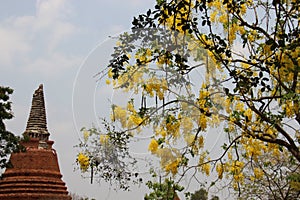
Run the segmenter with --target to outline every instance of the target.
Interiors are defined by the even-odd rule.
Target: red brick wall
[[[72,198],[68,195],[67,188],[61,178],[62,176],[60,172],[56,152],[54,149],[38,149],[39,141],[32,140],[22,144],[27,148],[27,152],[14,153],[11,155],[10,160],[13,168],[7,168],[0,182],[0,200],[29,200],[33,199],[38,200],[69,200]],[[51,147],[53,143],[52,141],[47,141],[49,147]]]
[[[27,149],[27,151],[25,152],[16,153],[12,154],[10,160],[13,167],[14,168],[8,168],[7,171],[21,169],[30,169],[49,170],[57,172],[61,171],[59,169],[57,157],[55,150],[34,149]]]

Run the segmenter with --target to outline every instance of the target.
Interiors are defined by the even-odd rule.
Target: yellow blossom
[[[286,104],[284,105],[284,109],[287,116],[288,117],[292,117],[294,113],[293,110],[293,105],[292,101],[286,101]]]
[[[127,117],[127,111],[121,107],[119,106],[114,106],[113,108],[113,112],[111,117],[113,121],[117,121],[116,120],[120,121],[120,122],[122,126],[122,127],[126,127]]]
[[[215,22],[216,21],[216,17],[218,13],[216,9],[215,11],[212,12],[210,16],[212,22]]]
[[[156,129],[155,130],[156,135],[162,135],[160,136],[165,137],[167,134],[166,130],[162,127],[160,127]]]
[[[260,179],[263,177],[264,173],[260,168],[254,168],[254,172],[255,178]]]
[[[202,130],[204,131],[207,127],[207,119],[205,115],[203,114],[201,114],[199,118],[199,119],[198,123]]]
[[[242,102],[238,102],[235,107],[236,110],[239,111],[243,112],[244,110],[244,104]]]
[[[89,131],[86,130],[84,130],[83,134],[84,140],[86,143],[90,135]]]
[[[213,127],[215,127],[219,126],[220,122],[219,115],[215,114],[214,113],[211,117],[211,122]]]
[[[243,173],[239,173],[237,174],[236,174],[233,176],[235,181],[238,182],[243,183],[244,181],[244,177]]]
[[[239,173],[241,172],[243,167],[244,167],[244,163],[240,161],[236,160],[238,161],[234,161],[231,166],[230,171],[232,173],[235,175],[241,174]]]
[[[202,135],[200,136],[199,136],[198,140],[198,144],[201,149],[204,145],[204,139]]]
[[[249,107],[244,113],[245,117],[247,117],[247,119],[251,121],[252,119],[252,111]]]
[[[129,115],[127,123],[127,128],[130,128],[140,126],[143,122],[143,120],[134,110],[133,114]]]
[[[109,79],[106,79],[106,83],[108,86],[111,82]]]
[[[256,162],[258,158],[258,155],[259,157],[262,153],[262,152],[264,145],[262,142],[256,139],[250,138],[248,138],[247,142],[244,146],[244,147],[246,151],[246,155],[249,157],[253,157],[251,158],[255,160]]]
[[[133,102],[129,101],[127,104],[127,110],[131,112],[135,112],[135,111],[134,107]]]
[[[82,171],[86,171],[88,169],[89,165],[89,157],[82,153],[79,153],[77,157],[77,160],[79,164]]]
[[[157,141],[158,140],[153,139],[152,138],[148,147],[148,150],[152,152],[150,153],[156,153],[157,150],[159,145]]]
[[[180,159],[177,159],[171,162],[165,166],[165,170],[166,172],[170,172],[174,175],[177,174],[178,170],[178,166],[180,162]]]
[[[192,119],[189,117],[182,117],[181,122],[182,127],[183,129],[183,133],[189,133],[193,128],[194,127]]]
[[[180,124],[179,120],[178,120],[174,117],[176,116],[170,115],[169,114],[166,120],[166,129],[167,133],[172,135],[175,138],[179,137],[180,133]]]
[[[195,140],[195,136],[193,134],[189,133],[188,133],[186,134],[185,134],[184,138],[188,146],[191,146]]]
[[[235,126],[234,123],[229,121],[228,124],[228,130],[229,132],[233,132],[235,130]]]
[[[218,163],[216,167],[216,170],[218,174],[218,178],[221,179],[222,179],[223,175],[223,170],[224,172],[222,164]]]
[[[228,152],[228,159],[231,160],[232,160],[232,153],[230,152]]]
[[[226,14],[224,14],[220,16],[219,21],[222,23],[227,23],[228,19],[228,15]]]
[[[102,144],[102,145],[107,143],[109,137],[110,136],[106,135],[101,134],[100,137],[100,144]]]
[[[207,163],[202,165],[202,169],[205,173],[208,177],[210,173],[210,166],[211,168],[210,163]]]

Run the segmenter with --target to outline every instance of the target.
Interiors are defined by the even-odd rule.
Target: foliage
[[[196,191],[192,194],[191,193],[191,197],[190,200],[208,200],[208,192],[205,188],[201,187],[200,189]],[[219,197],[217,196],[212,196],[211,200],[219,200]]]
[[[78,153],[76,162],[79,164],[80,170],[84,173],[90,172],[91,176],[91,181],[92,183],[94,178],[98,179],[102,179],[108,182],[113,183],[117,185],[119,189],[129,190],[129,183],[133,182],[138,183],[142,182],[142,178],[140,178],[138,172],[134,172],[136,160],[129,154],[127,145],[129,137],[126,133],[120,132],[115,131],[114,127],[108,126],[104,120],[104,124],[106,128],[106,133],[104,133],[95,128],[87,129],[83,128],[82,131],[84,136],[82,141],[78,146],[82,151]]]
[[[7,167],[8,157],[11,152],[17,151],[21,148],[18,144],[19,139],[12,133],[7,130],[5,125],[4,120],[8,120],[13,118],[13,115],[11,109],[11,102],[9,101],[9,97],[13,92],[12,88],[0,86],[0,168],[4,168]]]
[[[218,196],[214,196],[210,199],[213,200],[219,200],[219,197]]]
[[[112,55],[109,65],[103,72],[108,74],[108,83],[112,83],[114,89],[136,94],[126,106],[112,105],[111,124],[119,124],[122,133],[132,136],[148,128],[152,128],[154,133],[149,144],[149,151],[160,159],[160,166],[167,174],[180,177],[185,176],[191,169],[209,176],[213,168],[218,174],[218,180],[225,178],[231,180],[232,186],[240,195],[245,184],[256,184],[261,174],[267,181],[268,170],[274,175],[278,172],[264,162],[265,156],[274,155],[274,163],[279,158],[277,166],[281,169],[286,160],[276,156],[284,153],[287,158],[294,160],[290,169],[298,169],[300,160],[299,144],[300,140],[300,113],[299,109],[300,93],[300,55],[299,18],[300,4],[299,0],[279,1],[226,0],[222,1],[202,0],[158,0],[155,8],[133,19],[132,33],[125,33],[121,35]],[[222,148],[223,152],[217,157],[211,158],[205,147],[206,132],[211,127],[224,126],[224,133],[228,137]],[[197,73],[203,74],[205,78],[194,78]],[[292,177],[298,177],[300,171],[294,171]],[[269,190],[276,190],[276,186],[272,185]],[[265,173],[261,173],[262,169],[268,169]],[[254,174],[253,178],[249,178],[248,174]],[[285,178],[292,176],[284,173]],[[294,181],[294,186],[299,182]],[[291,187],[291,182],[286,183]]]
[[[72,199],[73,200],[89,200],[89,199],[88,197],[83,197],[79,195],[78,195],[75,193],[71,193],[70,195]],[[96,199],[92,198],[90,200],[94,200]]]
[[[161,176],[159,182],[156,182],[148,181],[146,184],[150,190],[152,190],[153,191],[149,194],[146,194],[144,198],[146,200],[159,200],[157,199],[164,200],[173,200],[178,198],[177,193],[178,192],[182,191],[184,188],[176,183],[170,178],[168,178],[164,179],[163,184],[161,181]]]
[[[275,155],[268,153],[262,155],[255,161],[250,159],[245,165],[245,180],[244,178],[245,184],[241,185],[240,192],[242,195],[240,199],[254,199],[258,198],[263,199],[297,199],[300,197],[299,176],[300,169],[299,165],[295,164],[296,160],[293,156],[289,155],[287,151],[284,148],[281,152]]]
[[[203,188],[201,188],[198,190],[193,194],[192,193],[191,200],[207,200],[208,198],[208,192]]]

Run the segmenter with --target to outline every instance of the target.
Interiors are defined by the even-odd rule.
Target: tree
[[[299,174],[300,170],[299,165],[295,164],[295,160],[292,156],[288,154],[287,150],[283,149],[282,152],[278,152],[277,154],[269,153],[264,154],[259,156],[258,161],[250,160],[245,164],[244,174],[245,176],[245,184],[241,185],[240,190],[241,195],[240,199],[254,199],[258,198],[263,199],[298,199],[300,196],[299,178]]]
[[[206,200],[210,199],[208,197],[208,192],[205,188],[201,187],[200,189],[196,191],[192,194],[191,195],[191,200]],[[213,196],[212,195],[211,200],[219,200],[219,197],[217,196]]]
[[[12,133],[7,130],[5,125],[4,120],[7,120],[12,119],[13,115],[11,111],[11,102],[9,101],[9,97],[13,92],[12,88],[0,86],[0,168],[3,168],[7,167],[8,157],[11,152],[16,151],[20,148],[18,144],[19,139]]]
[[[198,190],[193,194],[192,193],[191,200],[208,200],[208,192],[203,188],[201,188]]]
[[[132,182],[137,184],[142,182],[142,178],[138,176],[139,174],[137,169],[135,165],[136,159],[132,157],[129,153],[128,145],[129,141],[129,136],[121,131],[117,131],[114,126],[110,127],[105,120],[104,124],[106,132],[106,135],[96,128],[87,129],[82,127],[83,136],[84,135],[83,139],[78,146],[82,151],[78,153],[76,162],[78,163],[81,171],[84,172],[90,172],[91,184],[94,178],[104,180],[113,184],[117,185],[117,189],[129,190],[130,184]]]
[[[89,200],[89,199],[88,197],[83,197],[79,195],[78,195],[75,193],[71,193],[70,195],[72,199],[73,200]],[[94,200],[96,199],[92,198],[90,200]]]
[[[222,1],[202,0],[157,0],[155,8],[133,19],[132,33],[124,33],[119,38],[108,67],[101,73],[108,74],[107,84],[111,83],[115,89],[136,94],[125,106],[112,105],[111,123],[120,125],[120,131],[129,138],[146,128],[152,128],[154,133],[149,145],[149,151],[160,159],[161,168],[167,173],[180,178],[192,170],[209,175],[212,169],[216,170],[219,180],[226,176],[240,197],[248,173],[255,173],[256,167],[247,167],[250,161],[263,164],[263,156],[280,154],[284,151],[287,157],[294,160],[293,167],[298,167],[300,160],[299,144],[300,140],[300,113],[299,109],[300,91],[299,68],[300,60],[299,0],[279,1],[226,0]],[[227,138],[218,157],[212,158],[204,147],[207,128],[223,126]],[[205,74],[204,80],[193,80],[195,71]],[[255,177],[249,181],[255,182],[258,178]],[[300,171],[296,171],[294,176],[298,176]],[[196,93],[191,87],[196,87]]]
[[[177,192],[179,192],[183,190],[184,188],[176,183],[170,178],[166,178],[162,183],[161,180],[161,176],[159,182],[148,181],[146,184],[152,192],[148,194],[145,195],[144,200],[159,200],[157,199],[166,200],[176,200],[178,199]]]

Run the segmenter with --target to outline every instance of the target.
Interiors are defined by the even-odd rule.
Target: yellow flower
[[[109,79],[106,79],[106,83],[108,86],[111,82]]]
[[[230,171],[232,173],[235,175],[239,175],[241,172],[244,166],[244,163],[240,161],[234,161],[231,166]]]
[[[210,94],[207,90],[200,90],[199,97],[199,99],[203,99],[207,98]]]
[[[180,136],[180,124],[179,120],[177,120],[175,116],[171,115],[169,115],[166,120],[166,130],[169,135],[171,133],[174,138],[178,138],[176,137]]]
[[[119,41],[117,41],[116,44],[116,46],[121,46],[123,44]]]
[[[231,101],[228,97],[225,101],[225,108],[227,113],[230,113],[231,111]]]
[[[160,136],[165,137],[167,134],[166,130],[162,127],[158,127],[160,128],[155,129],[156,135],[162,135]]]
[[[223,168],[222,164],[218,163],[216,167],[216,170],[218,174],[218,178],[221,179],[222,179],[223,175]]]
[[[242,102],[238,102],[235,107],[236,110],[239,111],[243,112],[244,110],[244,104]]]
[[[122,127],[126,127],[127,117],[127,111],[121,107],[120,106],[116,106],[113,108],[113,112],[111,117],[113,121],[116,120],[120,121],[120,122],[122,126]]]
[[[199,136],[198,140],[198,144],[201,149],[204,145],[204,139],[202,135],[200,136]]]
[[[212,116],[211,123],[212,121],[212,126],[215,127],[219,126],[220,122],[219,115],[215,114],[213,114]]]
[[[154,96],[153,89],[153,84],[145,84],[144,88],[147,93],[152,97]]]
[[[254,172],[255,178],[260,179],[263,177],[264,173],[260,168],[254,168]]]
[[[166,172],[170,172],[174,175],[177,174],[178,170],[178,166],[180,162],[180,159],[177,159],[171,162],[165,166],[165,170]]]
[[[244,113],[245,117],[247,117],[247,119],[251,121],[252,119],[252,111],[249,107]]]
[[[201,114],[199,118],[199,119],[198,123],[202,130],[204,131],[206,129],[207,125],[207,119],[205,115],[203,114]]]
[[[285,105],[284,104],[284,109],[287,116],[288,117],[292,117],[294,113],[293,110],[293,105],[292,101],[287,101]]]
[[[234,180],[237,182],[243,183],[244,181],[244,177],[243,173],[239,173],[234,175]]]
[[[229,150],[228,155],[228,159],[231,160],[232,160],[232,154]]]
[[[204,164],[202,166],[202,172],[203,170],[208,177],[210,173],[210,164],[208,163]]]
[[[145,53],[146,55],[146,56],[150,57],[152,55],[152,51],[148,48],[147,48]]]
[[[127,110],[131,112],[136,112],[134,108],[133,102],[131,101],[130,100],[127,104]]]
[[[84,155],[86,154],[80,153],[79,153],[77,157],[77,160],[79,164],[82,171],[86,171],[88,169],[89,165],[89,160],[88,156]]]
[[[83,134],[84,140],[86,143],[88,139],[90,134],[89,131],[85,130],[84,130]]]
[[[135,127],[141,125],[143,123],[143,119],[136,114],[133,114],[129,116],[127,126],[129,128]]]
[[[190,130],[192,130],[194,126],[193,123],[192,118],[188,117],[182,117],[181,119],[181,123],[183,130],[183,132],[187,134],[188,133],[192,131]]]
[[[156,153],[157,150],[159,145],[157,141],[158,140],[153,139],[152,138],[148,147],[148,150],[152,152],[150,153]]]
[[[226,14],[224,14],[220,16],[219,21],[222,23],[227,23],[228,17],[228,15]]]
[[[195,136],[193,134],[189,133],[188,133],[186,134],[185,134],[184,138],[188,146],[192,145],[195,139]]]
[[[218,11],[216,10],[212,12],[210,16],[212,22],[215,22],[216,21],[216,17],[218,13]]]
[[[100,135],[100,144],[102,144],[102,145],[107,143],[109,136],[107,135]]]

